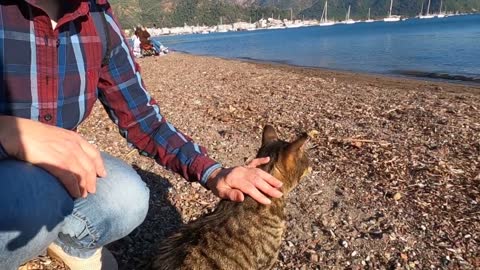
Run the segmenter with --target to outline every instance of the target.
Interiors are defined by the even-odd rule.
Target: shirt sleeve
[[[106,17],[111,39],[111,52],[109,64],[102,67],[98,88],[100,100],[106,109],[111,119],[118,125],[121,135],[126,138],[129,143],[137,148],[141,154],[153,157],[161,165],[179,174],[184,178],[190,181],[197,181],[204,185],[212,172],[222,166],[208,156],[205,148],[198,145],[190,138],[178,130],[163,117],[157,103],[147,92],[139,72],[139,67],[134,58],[120,27],[110,8],[108,8]]]

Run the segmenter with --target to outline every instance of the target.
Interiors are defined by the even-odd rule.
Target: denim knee
[[[68,219],[63,231],[60,235],[60,243],[66,252],[79,257],[87,257],[97,248],[105,245],[126,236],[143,222],[146,216],[148,210],[149,194],[149,189],[136,172],[129,165],[122,161],[106,154],[102,154],[107,172],[107,176],[97,180],[97,190],[95,194],[90,194],[86,199],[80,199],[75,202],[74,214]]]
[[[56,239],[61,228],[65,222],[65,218],[73,213],[74,202],[60,182],[53,176],[44,170],[25,162],[13,160],[0,161],[0,171],[2,187],[0,191],[0,260],[7,265],[15,265],[34,257]]]
[[[106,204],[107,204],[111,214],[108,218],[112,221],[118,223],[125,235],[132,231],[143,222],[147,214],[149,206],[149,189],[145,183],[133,168],[121,160],[105,154],[102,154],[104,161],[107,165],[107,178],[116,182],[116,185],[109,185],[109,195]],[[103,181],[103,179],[98,181]]]

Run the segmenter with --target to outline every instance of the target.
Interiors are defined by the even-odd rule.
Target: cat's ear
[[[262,146],[264,146],[270,143],[278,140],[278,137],[276,132],[274,128],[270,125],[266,125],[263,130],[262,142]]]
[[[284,165],[288,169],[290,169],[295,168],[297,159],[305,151],[306,145],[309,139],[309,137],[307,134],[303,134],[294,141],[289,144],[286,148],[283,153],[283,159]]]
[[[306,145],[310,137],[307,133],[303,134],[290,144],[286,149],[286,153],[289,155],[293,155],[297,153],[305,151]]]

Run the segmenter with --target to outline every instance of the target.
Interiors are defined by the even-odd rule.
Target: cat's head
[[[300,180],[305,176],[311,172],[311,167],[309,167],[309,160],[306,151],[306,146],[309,139],[309,135],[305,134],[300,136],[292,142],[287,142],[279,139],[275,130],[271,125],[266,125],[263,130],[262,145],[256,157],[270,157],[270,162],[262,168],[283,182],[282,191],[287,193],[297,186]]]

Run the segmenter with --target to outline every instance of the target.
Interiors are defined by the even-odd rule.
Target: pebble
[[[310,257],[310,261],[315,263],[319,262],[319,256],[316,254],[311,254]]]

